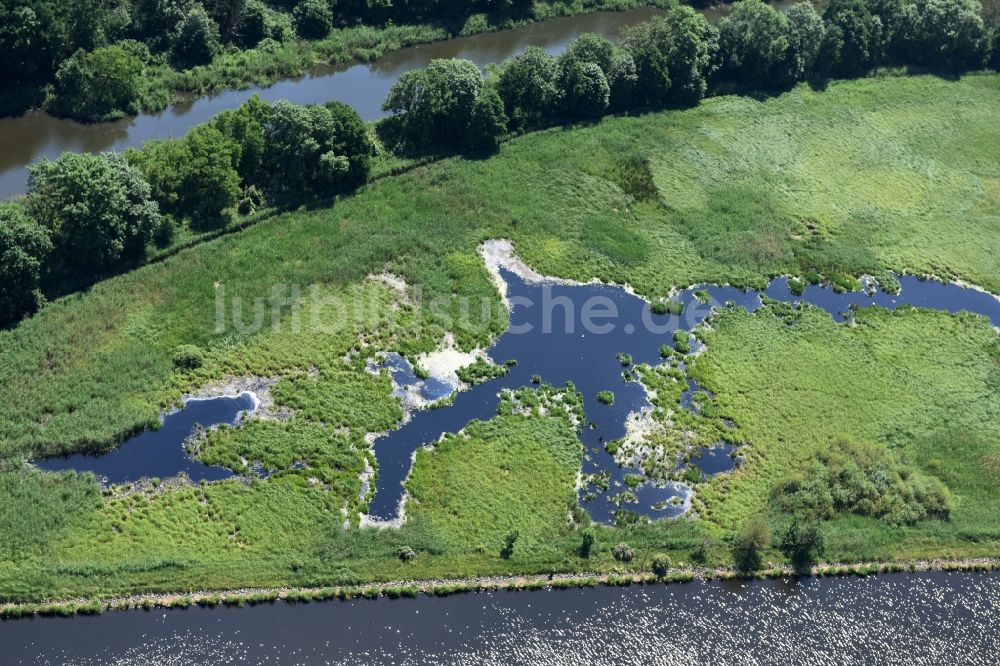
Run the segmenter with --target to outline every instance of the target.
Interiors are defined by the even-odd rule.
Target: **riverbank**
[[[993,571],[1000,568],[1000,557],[990,558],[945,559],[846,563],[818,563],[804,570],[785,565],[773,565],[755,572],[747,572],[729,568],[710,568],[698,567],[673,569],[663,576],[626,569],[613,573],[558,573],[516,576],[500,576],[426,580],[403,580],[356,586],[338,586],[251,588],[169,594],[143,594],[105,598],[100,597],[69,599],[36,603],[0,603],[0,620],[13,620],[38,616],[57,616],[88,615],[111,611],[145,610],[177,608],[256,605],[282,601],[288,603],[309,603],[315,601],[416,597],[420,595],[441,596],[464,593],[505,590],[526,591],[580,587],[664,584],[719,580],[839,576],[867,576],[890,573],[948,571]]]
[[[627,542],[642,563],[661,551],[680,564],[707,545],[710,563],[723,566],[731,560],[726,541],[750,514],[771,517],[771,490],[819,446],[841,432],[906,453],[910,468],[941,479],[956,498],[950,521],[931,518],[901,526],[850,513],[825,523],[830,560],[893,561],[938,555],[992,557],[996,550],[997,393],[991,387],[996,331],[980,317],[929,312],[865,312],[849,327],[816,310],[792,317],[726,315],[699,362],[717,414],[735,422],[750,440],[746,465],[698,490],[707,507],[698,520],[665,521],[594,530],[597,540],[589,560],[580,560],[583,525],[566,519],[577,475],[545,474],[510,452],[524,447],[541,460],[566,466],[567,428],[540,418],[472,440],[460,440],[417,458],[425,471],[441,470],[438,496],[407,504],[407,524],[396,530],[341,529],[345,502],[359,502],[366,433],[392,430],[402,416],[389,384],[366,372],[364,359],[381,350],[417,357],[438,348],[448,329],[464,351],[487,344],[508,325],[497,288],[477,249],[486,238],[509,238],[526,264],[542,275],[629,285],[647,300],[665,299],[680,284],[710,282],[748,285],[817,264],[853,274],[891,269],[953,275],[998,292],[990,249],[996,236],[994,191],[981,185],[994,174],[998,76],[973,74],[953,83],[928,77],[837,82],[821,93],[804,87],[767,101],[718,97],[693,110],[603,120],[598,125],[540,132],[508,143],[490,160],[447,159],[374,184],[326,209],[286,213],[59,300],[12,330],[0,332],[0,450],[4,461],[70,452],[132,432],[185,393],[226,376],[287,376],[274,387],[276,403],[295,409],[301,418],[232,430],[225,451],[245,456],[255,446],[284,473],[244,485],[233,480],[154,494],[105,498],[92,480],[4,468],[0,478],[8,511],[1,513],[0,595],[7,599],[108,597],[138,591],[310,585],[317,581],[407,580],[590,569],[612,571],[614,546]],[[641,156],[658,193],[654,201],[636,202],[622,189],[622,156]],[[248,324],[276,286],[302,285],[301,310],[261,308],[261,327],[236,329],[232,323],[237,301]],[[419,315],[395,288],[366,278],[384,272],[396,275],[452,321]],[[178,344],[198,345],[205,363],[193,371],[173,367]],[[455,325],[470,302],[498,314],[482,327]],[[319,469],[289,469],[290,461],[323,452]],[[335,328],[336,312],[374,313]],[[512,558],[500,557],[511,530],[520,530]]]

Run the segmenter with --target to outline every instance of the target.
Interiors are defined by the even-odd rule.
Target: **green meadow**
[[[802,86],[775,98],[709,98],[698,107],[547,130],[511,140],[490,160],[447,159],[379,180],[323,209],[288,212],[60,299],[0,337],[0,601],[136,592],[341,583],[511,573],[613,569],[612,546],[625,541],[637,551],[629,567],[647,569],[654,553],[665,552],[674,563],[731,564],[727,539],[755,514],[783,527],[776,490],[840,436],[871,446],[913,478],[939,480],[947,490],[950,513],[904,524],[847,511],[823,521],[827,560],[997,555],[1000,536],[996,485],[1000,452],[1000,337],[984,318],[922,311],[862,311],[854,325],[838,324],[819,310],[720,313],[702,335],[709,346],[690,370],[716,396],[706,412],[736,422],[747,461],[735,473],[697,485],[697,517],[624,527],[589,526],[574,504],[580,449],[569,417],[558,410],[510,409],[419,452],[408,486],[407,522],[398,530],[359,527],[368,434],[392,429],[403,415],[387,376],[367,373],[364,361],[378,351],[399,351],[411,357],[437,347],[449,331],[463,350],[485,345],[506,326],[505,311],[476,248],[487,238],[510,238],[519,256],[540,273],[628,284],[648,299],[700,281],[760,286],[772,275],[818,273],[827,277],[905,271],[964,280],[1000,293],[1000,75],[976,74],[952,81],[922,76],[835,82],[822,91]],[[83,450],[102,451],[151,423],[184,394],[227,377],[272,377],[274,402],[293,416],[210,432],[196,444],[200,458],[244,472],[248,460],[279,472],[267,479],[181,487],[167,482],[104,491],[87,476],[42,474],[21,467],[22,459]],[[201,367],[176,368],[173,359],[181,344],[200,348]],[[245,332],[231,322],[237,298],[248,322],[259,299],[260,326]],[[462,319],[462,299],[485,304],[492,317]],[[406,294],[368,277],[385,270],[406,280]],[[552,389],[534,387],[526,402],[544,404]],[[596,537],[589,558],[579,554],[584,531]],[[784,561],[773,547],[764,559]]]

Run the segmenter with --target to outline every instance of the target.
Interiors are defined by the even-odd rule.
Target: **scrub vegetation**
[[[859,310],[853,324],[839,324],[819,309],[767,306],[755,315],[727,309],[697,334],[708,344],[688,370],[714,397],[699,398],[699,415],[677,408],[684,381],[678,352],[666,346],[667,366],[636,371],[658,390],[655,418],[712,441],[725,438],[727,418],[745,461],[733,473],[697,482],[697,518],[613,527],[593,525],[577,504],[579,395],[540,383],[506,396],[493,420],[474,423],[417,453],[401,528],[361,528],[367,435],[392,429],[404,416],[385,370],[373,375],[364,365],[381,350],[413,358],[439,348],[449,332],[463,351],[485,346],[507,326],[506,312],[476,247],[489,238],[511,238],[520,256],[542,274],[626,283],[648,299],[664,301],[676,286],[708,282],[761,285],[772,274],[882,275],[888,268],[959,277],[1000,292],[997,270],[1000,77],[973,73],[953,81],[925,75],[835,82],[821,91],[802,85],[774,98],[716,97],[695,108],[604,119],[595,125],[544,130],[505,143],[490,160],[448,159],[366,185],[330,206],[287,212],[52,302],[34,316],[0,332],[0,528],[0,599],[21,601],[110,594],[297,585],[317,586],[499,574],[668,569],[699,563],[730,566],[744,535],[760,566],[808,558],[848,561],[945,556],[995,556],[998,544],[996,474],[1000,440],[997,333],[984,318],[919,310]],[[21,464],[25,458],[109,447],[157,418],[185,392],[244,375],[271,379],[275,418],[208,432],[190,445],[197,455],[249,477],[195,486],[171,481],[103,489],[88,476],[43,474]],[[463,320],[463,299],[487,305],[488,319]],[[386,272],[411,285],[401,290],[368,277]],[[253,479],[255,462],[273,475]]]

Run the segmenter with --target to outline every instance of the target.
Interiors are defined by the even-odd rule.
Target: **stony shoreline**
[[[109,597],[81,598],[31,603],[0,603],[0,619],[5,621],[36,616],[63,616],[99,614],[105,611],[150,610],[154,608],[185,608],[195,605],[204,607],[253,605],[283,601],[287,603],[304,603],[334,599],[417,597],[421,594],[443,596],[459,593],[504,590],[527,590],[643,584],[663,584],[719,580],[838,576],[939,571],[992,571],[1000,568],[1000,557],[983,558],[911,560],[847,563],[820,563],[803,572],[788,565],[777,565],[754,572],[741,572],[731,568],[696,567],[671,569],[663,578],[644,571],[557,573],[527,575],[493,576],[452,579],[402,580],[351,586],[249,588],[169,594],[163,593]]]

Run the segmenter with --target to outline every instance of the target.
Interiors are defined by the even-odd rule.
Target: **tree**
[[[497,91],[503,101],[506,114],[514,128],[536,127],[542,125],[551,117],[558,101],[558,88],[556,82],[558,68],[555,59],[541,48],[529,46],[525,51],[502,65],[496,83]]]
[[[263,0],[247,0],[242,20],[236,28],[237,33],[236,38],[242,46],[250,48],[256,45],[262,40],[269,35],[269,11]]]
[[[337,101],[331,101],[324,105],[330,116],[332,128],[332,137],[329,145],[331,150],[348,158],[348,168],[346,174],[332,189],[337,192],[344,191],[360,186],[367,181],[370,167],[370,159],[376,152],[367,126],[356,110],[347,104]]]
[[[893,56],[899,57],[894,51],[903,16],[903,0],[865,0],[869,12],[880,21],[880,37],[877,43],[876,56],[876,63],[887,62]]]
[[[67,152],[54,161],[44,160],[30,169],[28,192],[25,201],[27,213],[52,233],[53,256],[59,268],[54,271],[60,278],[78,279],[143,258],[147,245],[162,222],[158,206],[151,196],[150,187],[138,170],[128,164],[119,154],[107,153],[98,155]]]
[[[792,66],[790,74],[793,80],[801,80],[809,75],[815,68],[821,47],[825,39],[825,26],[822,20],[810,3],[801,2],[792,6],[787,12],[789,47]]]
[[[615,111],[621,111],[631,108],[636,102],[636,90],[638,82],[638,76],[635,62],[630,53],[623,50],[617,50],[612,61],[611,70],[608,76],[608,81],[610,89],[610,108]]]
[[[349,120],[356,133],[360,120],[355,113],[349,119],[342,114],[336,117],[330,108],[322,106],[298,106],[285,101],[280,101],[271,106],[265,125],[266,143],[264,164],[267,171],[262,183],[275,196],[286,203],[300,200],[305,196],[329,196],[356,185],[359,177],[367,174],[367,159],[372,151],[366,136],[363,142],[363,148],[360,152],[346,153],[357,148],[357,138],[351,140],[349,131],[345,129]]]
[[[988,66],[992,68],[995,71],[1000,71],[1000,25],[993,27],[991,37],[991,50],[988,57]]]
[[[464,141],[465,150],[472,153],[487,154],[496,153],[499,149],[500,141],[506,133],[508,120],[504,112],[504,105],[499,95],[493,87],[484,87],[477,98],[472,113]]]
[[[740,571],[754,571],[760,568],[762,561],[762,552],[770,545],[770,528],[762,519],[754,517],[746,521],[740,531],[735,537],[732,543],[732,553],[735,565]]]
[[[326,0],[304,0],[294,8],[293,15],[297,33],[302,37],[309,39],[317,39],[327,36],[332,28],[332,12]]]
[[[439,59],[431,61],[427,68],[405,72],[392,87],[382,106],[382,110],[396,114],[392,124],[399,135],[400,141],[409,150],[420,152],[441,149],[456,149],[462,144],[478,96],[484,84],[479,68],[467,59]]]
[[[178,24],[176,29],[176,33],[172,41],[171,52],[172,61],[179,67],[188,67],[204,64],[211,62],[220,49],[219,28],[200,3],[194,3]]]
[[[671,78],[670,95],[675,103],[686,105],[696,105],[706,94],[708,79],[714,68],[713,63],[719,49],[719,37],[718,32],[703,15],[686,5],[672,7],[665,18],[668,44],[668,68]]]
[[[656,107],[664,105],[672,83],[670,75],[668,54],[662,43],[667,30],[664,17],[657,17],[649,21],[623,30],[621,42],[623,48],[631,57],[635,65],[636,79],[634,103]]]
[[[591,118],[601,117],[608,109],[610,102],[610,87],[604,73],[598,64],[573,59],[568,59],[561,63],[557,86],[560,92],[560,106],[563,113],[568,116]]]
[[[656,107],[672,104],[694,104],[703,97],[707,89],[707,78],[711,71],[718,40],[716,32],[700,14],[685,5],[671,8],[665,17],[657,17],[647,22],[623,31],[622,46],[631,56],[635,64],[637,80],[635,103]]]
[[[955,71],[981,68],[987,58],[989,49],[989,36],[980,13],[979,0],[907,0],[903,7],[897,49],[904,61],[925,66]]]
[[[113,45],[96,49],[89,53],[79,50],[62,64],[57,72],[52,96],[47,105],[54,114],[84,120],[109,120],[125,114],[133,114],[138,112],[139,103],[148,86],[144,63],[135,53],[119,45]]]
[[[66,45],[69,41],[68,26],[65,20],[65,4],[56,1],[22,0],[2,0],[0,4],[0,60],[5,65],[0,71],[0,84],[17,85],[47,80],[54,72]]]
[[[610,41],[594,33],[584,33],[570,42],[563,54],[559,58],[561,62],[578,61],[582,63],[592,63],[598,66],[607,77],[613,69],[615,53],[615,47]]]
[[[210,120],[209,124],[221,132],[239,151],[235,166],[242,181],[247,184],[261,184],[261,175],[267,139],[265,125],[270,113],[270,106],[261,100],[259,96],[255,95],[236,109],[223,111]]]
[[[794,517],[782,534],[780,545],[781,550],[790,560],[796,568],[803,568],[814,562],[816,558],[824,549],[824,538],[819,521],[811,518]]]
[[[826,28],[826,37],[823,49],[823,57],[828,72],[835,75],[850,77],[855,76],[873,68],[878,63],[882,37],[882,28],[880,20],[870,12],[864,0],[832,0],[824,12],[823,17]]]
[[[719,39],[722,64],[721,72],[723,76],[733,81],[759,89],[772,89],[786,85],[792,77],[794,66],[788,21],[783,14],[761,0],[740,0],[732,5],[731,13],[719,21]]]
[[[43,263],[52,248],[49,232],[28,217],[17,203],[0,204],[0,326],[8,324],[35,310],[44,301],[40,288]]]

